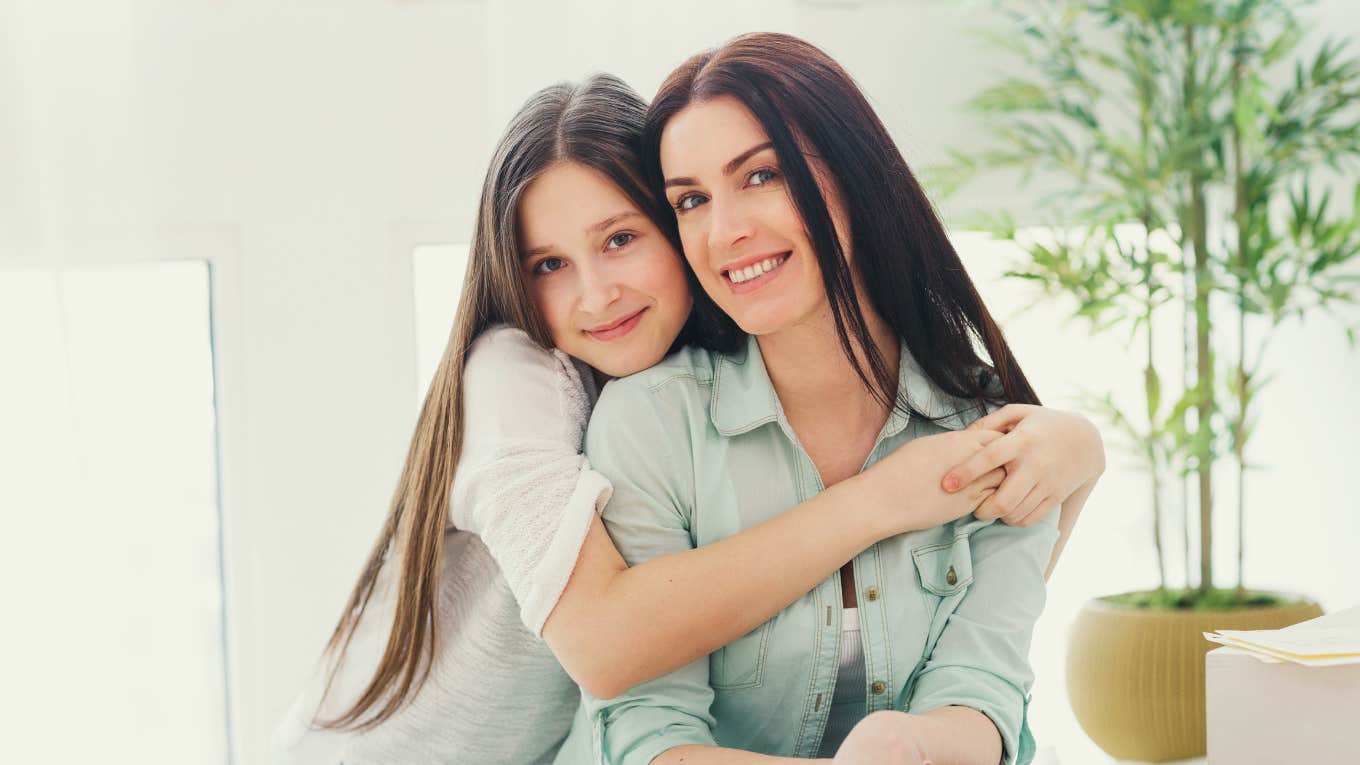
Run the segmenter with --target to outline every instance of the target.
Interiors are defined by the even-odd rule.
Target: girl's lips
[[[644,308],[609,327],[598,330],[585,330],[586,334],[596,340],[607,341],[622,337],[630,333],[639,323],[647,308]]]
[[[739,283],[733,282],[727,274],[723,273],[723,280],[734,294],[743,294],[751,292],[760,288],[774,279],[782,270],[792,258],[792,251],[784,254],[782,261],[772,269],[749,280]]]

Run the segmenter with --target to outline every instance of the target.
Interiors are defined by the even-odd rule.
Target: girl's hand
[[[948,471],[941,482],[944,492],[955,492],[966,488],[977,476],[985,475],[999,467],[1004,468],[1005,478],[995,492],[982,503],[975,513],[979,519],[1000,519],[1008,525],[1030,526],[1040,521],[1083,486],[1101,474],[1105,464],[1103,444],[1098,430],[1082,415],[1031,405],[1011,404],[970,424],[967,430],[1000,431],[1006,433]]]
[[[983,471],[963,483],[954,492],[945,492],[935,477],[972,456],[978,455],[986,446],[1004,437],[1000,432],[979,428],[914,438],[902,445],[865,471],[859,478],[870,483],[873,508],[885,508],[888,512],[876,511],[876,523],[881,520],[885,537],[940,525],[975,512],[1005,478],[1005,471],[999,468]]]

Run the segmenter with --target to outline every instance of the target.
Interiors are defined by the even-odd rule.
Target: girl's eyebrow
[[[730,175],[752,156],[761,151],[772,148],[772,142],[767,141],[750,148],[740,153],[726,164],[723,169],[723,175]],[[695,179],[687,177],[668,178],[665,182],[664,187],[699,185]]]
[[[625,210],[609,216],[587,228],[587,232],[591,234],[599,233],[621,221],[642,214],[635,210]],[[528,249],[523,252],[521,259],[525,259],[546,253],[554,249],[554,245],[549,244]]]
[[[608,228],[623,220],[631,217],[641,215],[637,210],[626,210],[610,216],[594,224],[587,229],[590,234],[599,233]]]

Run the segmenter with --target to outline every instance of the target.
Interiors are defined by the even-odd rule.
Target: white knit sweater
[[[569,579],[591,521],[610,495],[609,482],[591,469],[581,452],[584,429],[597,392],[588,368],[558,351],[544,351],[523,332],[503,326],[491,329],[475,342],[465,366],[464,445],[452,490],[449,526],[445,536],[439,615],[440,648],[427,682],[407,706],[373,730],[361,734],[318,730],[310,725],[326,681],[324,661],[276,734],[278,762],[335,765],[462,763],[518,765],[549,762],[567,732],[579,700],[578,690],[540,638],[542,627]],[[321,711],[327,717],[347,708],[366,684],[383,650],[391,620],[396,565],[388,564]]]

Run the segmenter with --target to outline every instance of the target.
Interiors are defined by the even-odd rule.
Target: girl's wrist
[[[905,503],[901,495],[895,495],[879,476],[871,474],[871,470],[852,476],[833,488],[844,488],[856,495],[850,505],[854,516],[852,520],[854,527],[862,531],[860,550],[864,549],[879,541],[903,532],[902,518],[906,514]]]

